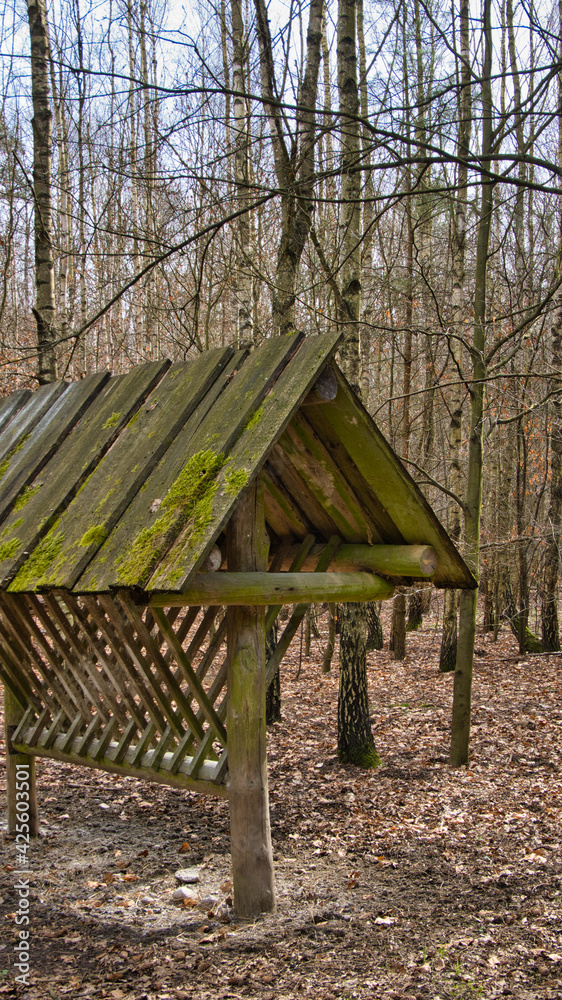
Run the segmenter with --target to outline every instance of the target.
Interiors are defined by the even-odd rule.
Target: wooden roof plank
[[[300,401],[313,385],[319,373],[336,350],[340,337],[335,334],[305,339],[293,361],[285,367],[253,418],[246,426],[231,450],[224,447],[226,460],[215,477],[206,502],[205,521],[197,524],[191,517],[149,581],[148,590],[180,591],[186,586],[190,577],[202,562],[220,532],[226,524],[239,497],[241,489],[257,475],[273,445],[283,432]]]
[[[73,499],[50,532],[62,534],[63,542],[57,559],[35,583],[40,588],[57,587],[71,589],[114,526],[234,353],[231,346],[202,354],[195,362],[172,365],[125,427],[114,444],[94,470],[77,497]]]
[[[0,479],[0,520],[6,516],[14,502],[45,466],[92,402],[110,378],[109,372],[101,372],[70,384],[64,393],[58,397],[41,419],[30,436],[20,446],[13,454]]]
[[[15,414],[19,411],[29,398],[31,394],[31,390],[30,389],[19,390],[5,397],[0,400],[0,434],[5,430]]]
[[[321,502],[309,488],[307,484],[293,464],[282,446],[278,442],[267,456],[267,471],[271,478],[276,479],[279,493],[277,497],[279,503],[283,490],[290,496],[293,510],[299,510],[306,519],[307,526],[306,530],[327,539],[339,531],[331,515],[331,511],[325,510]],[[288,506],[285,512],[289,513]]]
[[[347,542],[359,542],[366,537],[372,542],[371,530],[360,505],[323,444],[310,425],[296,414],[279,441],[279,445],[297,471],[309,490],[319,502],[336,526],[338,534]]]
[[[2,464],[6,459],[17,451],[28,438],[40,420],[67,388],[67,383],[59,381],[43,385],[35,392],[31,396],[17,413],[16,418],[11,420],[9,424],[0,434],[0,477],[3,473]]]
[[[265,340],[239,367],[236,373],[219,382],[221,391],[213,405],[209,405],[203,415],[196,410],[145,485],[137,502],[133,502],[74,588],[76,592],[123,587],[144,587],[158,561],[162,557],[180,532],[191,511],[196,515],[207,488],[212,488],[216,472],[221,466],[237,438],[297,349],[302,339],[300,335]]]
[[[306,419],[331,456],[332,460],[346,480],[361,505],[369,526],[373,544],[386,543],[399,545],[404,543],[403,537],[392,519],[390,512],[382,504],[350,456],[334,429],[327,420],[320,406],[307,406],[305,413],[300,412],[299,419]]]
[[[266,463],[263,473],[266,522],[275,532],[280,539],[289,535],[297,537],[304,537],[309,530],[308,520],[294,502],[289,492],[285,490],[274,469]]]
[[[128,375],[111,379],[85,413],[80,421],[30,487],[25,505],[13,510],[5,522],[0,537],[0,579],[5,584],[10,580],[9,588],[13,592],[23,591],[32,592],[38,589],[37,583],[47,569],[58,557],[63,539],[55,534],[51,536],[48,546],[44,544],[44,537],[116,438],[121,430],[169,366],[169,362],[155,362],[132,370]]]
[[[109,535],[76,582],[73,589],[78,593],[108,592],[118,577],[118,564],[130,547],[131,537],[135,537],[146,523],[151,523],[155,520],[161,501],[185,464],[186,449],[223,390],[243,363],[244,352],[239,352],[231,358],[222,371],[217,371],[217,376],[209,389],[170,445],[165,455],[165,460],[158,463],[125,510]]]
[[[437,551],[439,563],[432,581],[437,585],[471,588],[476,586],[476,582],[433,512],[427,501],[369,415],[352,392],[342,375],[338,373],[339,388],[336,399],[326,404],[319,403],[314,410],[322,413],[325,419],[339,437],[351,458],[377,497],[384,509],[392,511],[392,519],[400,532],[405,543],[431,545]]]

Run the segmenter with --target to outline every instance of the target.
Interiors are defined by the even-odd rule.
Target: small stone
[[[203,909],[213,909],[220,901],[220,896],[210,894],[203,897],[200,902],[200,907]]]
[[[194,902],[198,902],[198,897],[197,893],[193,890],[186,886],[181,886],[174,890],[172,895],[172,899],[178,901],[182,901],[186,900]]]
[[[181,869],[175,872],[175,877],[177,881],[183,884],[194,884],[200,881],[199,870],[195,868],[184,868],[186,869]]]

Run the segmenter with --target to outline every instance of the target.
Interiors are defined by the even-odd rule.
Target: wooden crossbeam
[[[391,577],[431,578],[437,569],[438,555],[430,545],[386,545],[342,544],[327,568],[333,572],[352,572],[369,571]],[[314,569],[319,556],[325,547],[321,544],[315,544],[301,567],[304,572],[309,572]],[[291,561],[300,549],[295,545],[288,550],[275,568],[284,571],[292,570]]]
[[[17,745],[13,744],[18,753],[30,753],[34,756],[41,756],[87,766],[112,773],[131,776],[174,787],[187,788],[226,797],[228,793],[226,787],[220,783],[221,761],[215,762],[206,761],[201,769],[199,778],[195,779],[190,774],[191,758],[185,758],[175,773],[170,768],[173,754],[167,751],[158,762],[157,769],[154,765],[160,755],[157,750],[148,750],[139,759],[136,746],[129,747],[122,761],[117,762],[118,743],[112,740],[106,748],[103,756],[97,757],[99,741],[94,741],[88,754],[80,754],[80,738],[74,739],[69,745],[63,735],[57,737],[53,746],[46,749],[40,744],[32,747],[26,741],[27,733],[22,733],[19,737]]]
[[[257,572],[219,572],[212,574],[198,574],[194,577],[192,585],[181,594],[163,594],[154,596],[149,605],[154,608],[192,605],[261,606],[273,604],[332,602],[355,602],[378,601],[391,597],[395,589],[392,583],[372,573],[279,573]]]

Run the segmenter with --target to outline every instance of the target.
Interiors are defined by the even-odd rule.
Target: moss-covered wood
[[[62,545],[56,560],[45,571],[36,584],[37,588],[62,587],[71,589],[90,560],[103,543],[122,514],[215,381],[218,371],[226,366],[233,353],[231,347],[205,353],[197,365],[173,364],[122,431],[114,445],[97,466],[77,497],[69,505],[51,531],[53,537],[62,537]],[[106,423],[114,426],[118,419],[114,411]],[[157,543],[154,538],[148,538],[151,552],[155,550]],[[129,554],[135,566],[135,552],[130,550]],[[165,501],[159,515],[165,514]]]
[[[3,459],[0,471],[0,518],[5,518],[15,501],[20,509],[27,505],[26,492],[41,471],[47,464],[90,404],[110,377],[108,372],[102,372],[66,386],[64,393],[55,394],[50,405],[30,434],[20,439],[17,445]],[[37,493],[41,488],[39,479],[33,488]]]
[[[195,540],[188,524],[178,536],[172,547],[152,577],[149,586],[151,590],[183,590],[189,578],[211,547],[219,531],[223,529],[238,500],[238,492],[231,490],[230,484],[244,471],[248,484],[255,478],[277,438],[282,434],[302,396],[307,392],[313,379],[314,365],[320,366],[330,358],[337,346],[338,336],[306,339],[301,346],[294,364],[285,365],[268,394],[264,395],[270,378],[265,356],[258,366],[263,391],[253,399],[251,414],[260,404],[260,420],[250,425],[246,422],[245,432],[237,436],[234,444],[230,447],[223,443],[223,429],[216,443],[228,457],[216,478],[217,488],[212,497],[208,524]],[[228,389],[224,394],[226,407],[213,414],[213,424],[216,434],[224,421],[228,421],[231,427],[240,407],[239,403],[227,400]],[[285,352],[289,351],[292,338],[279,338],[278,351],[286,344]],[[276,355],[272,353],[270,364],[274,364]],[[249,367],[256,352],[246,363]]]
[[[0,579],[4,585],[11,580],[12,591],[34,591],[48,569],[58,560],[64,544],[64,535],[60,529],[51,530],[71,499],[85,482],[128,420],[138,408],[170,364],[166,362],[156,362],[133,370],[130,374],[110,380],[102,390],[93,412],[87,411],[72,434],[68,436],[32,486],[40,485],[23,510],[13,512],[3,523],[3,543],[18,541],[16,552],[0,561]],[[118,421],[108,425],[108,421],[116,411],[120,414]]]

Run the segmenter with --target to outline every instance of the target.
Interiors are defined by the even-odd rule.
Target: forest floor
[[[277,913],[248,923],[237,920],[230,907],[229,827],[227,802],[52,762],[37,762],[41,835],[31,850],[31,976],[28,986],[15,984],[15,845],[4,834],[1,879],[0,998],[103,1000],[282,1000],[358,998],[365,1000],[562,999],[562,789],[560,781],[561,657],[519,657],[514,639],[504,632],[497,643],[479,634],[475,666],[471,761],[468,768],[452,769],[447,765],[453,677],[438,674],[439,622],[431,615],[418,633],[409,634],[407,659],[395,664],[386,649],[368,655],[373,729],[383,766],[373,773],[338,764],[336,753],[337,663],[328,677],[321,674],[322,643],[314,641],[310,659],[301,658],[298,637],[283,667],[283,719],[269,733],[270,798],[278,900]],[[186,867],[199,869],[192,901],[174,902],[175,872]]]

